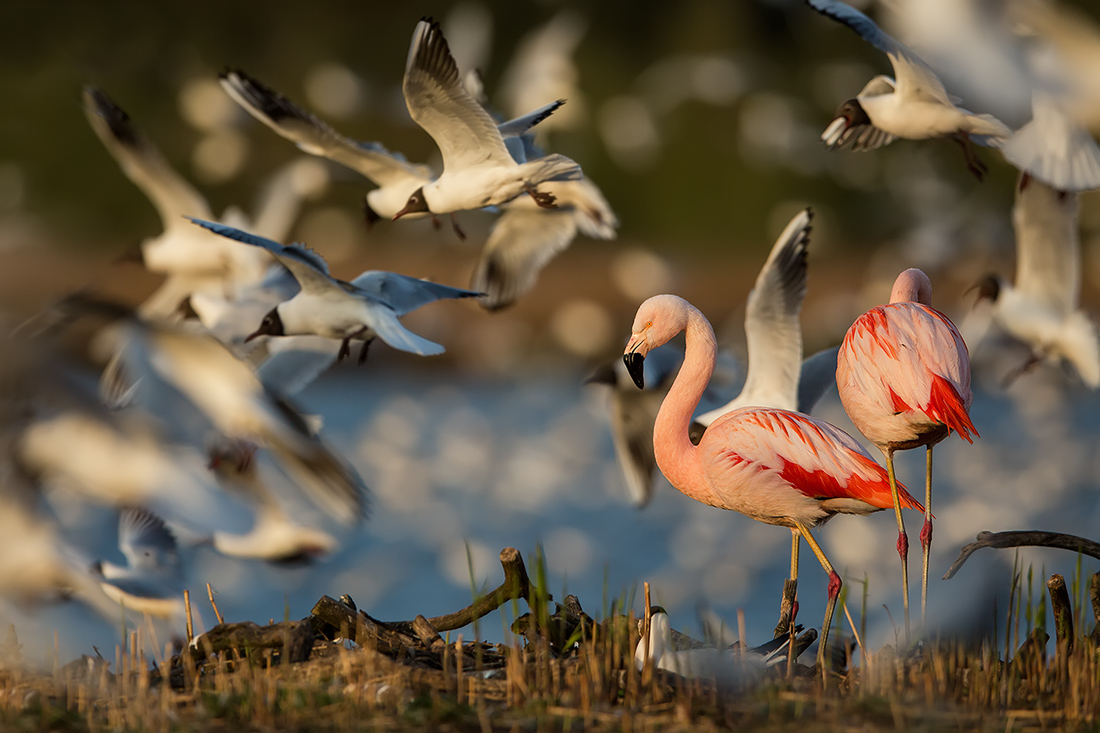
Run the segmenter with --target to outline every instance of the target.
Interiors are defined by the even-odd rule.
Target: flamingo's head
[[[644,357],[652,350],[664,344],[685,328],[687,321],[687,309],[691,307],[683,299],[673,295],[657,295],[646,300],[639,308],[635,317],[631,336],[624,353],[624,362],[630,375],[637,387],[644,388]]]
[[[890,303],[907,302],[914,302],[932,306],[932,287],[930,279],[923,271],[917,268],[909,268],[901,273],[896,279],[891,292]]]

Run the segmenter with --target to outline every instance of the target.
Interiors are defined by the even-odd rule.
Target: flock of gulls
[[[535,286],[540,269],[579,235],[613,240],[619,222],[603,194],[572,158],[544,151],[534,142],[539,125],[568,101],[551,99],[519,118],[502,121],[491,111],[477,74],[461,74],[438,23],[426,18],[415,25],[402,86],[410,117],[438,144],[443,170],[413,163],[380,144],[347,139],[309,111],[238,69],[221,74],[221,87],[248,113],[305,152],[353,169],[374,184],[362,203],[366,223],[424,217],[465,239],[455,212],[489,208],[500,213],[467,288],[379,270],[345,281],[334,276],[324,258],[304,244],[284,244],[302,196],[314,185],[306,167],[288,168],[266,207],[251,218],[234,209],[216,218],[205,199],[173,169],[121,108],[99,89],[84,88],[87,121],[125,173],[155,204],[165,230],[139,247],[143,266],[166,279],[157,291],[137,308],[124,307],[83,289],[11,330],[1,358],[4,490],[0,495],[0,593],[25,602],[76,598],[110,620],[123,608],[180,623],[185,576],[180,544],[208,545],[220,554],[281,564],[319,561],[369,517],[369,490],[361,475],[326,441],[322,419],[295,408],[292,398],[336,362],[353,356],[363,365],[374,342],[419,356],[439,355],[446,348],[406,328],[401,317],[440,301],[473,299],[490,312],[509,306]],[[749,367],[739,394],[713,375],[721,354],[706,316],[679,295],[657,295],[639,306],[622,359],[599,369],[588,381],[610,385],[611,428],[622,474],[637,507],[649,502],[658,470],[685,496],[792,531],[790,579],[797,580],[800,543],[806,542],[830,578],[818,660],[822,667],[842,581],[810,530],[839,514],[864,514],[892,508],[897,521],[906,635],[909,631],[908,543],[902,509],[922,511],[922,622],[927,594],[933,446],[953,433],[970,442],[980,434],[968,414],[972,398],[968,345],[950,320],[932,307],[932,283],[913,268],[899,274],[889,301],[857,318],[840,345],[803,359],[800,313],[805,293],[813,211],[799,211],[778,237],[747,299],[745,323]],[[986,328],[1025,344],[1032,356],[1004,378],[1008,383],[1044,360],[1068,364],[1087,387],[1100,387],[1100,347],[1093,322],[1079,308],[1078,192],[1100,188],[1100,147],[1070,111],[1070,90],[1039,43],[1019,41],[1020,76],[1031,90],[1031,118],[1014,130],[990,113],[965,110],[924,60],[857,10],[833,0],[806,0],[812,9],[847,26],[888,56],[895,76],[877,76],[839,109],[820,137],[829,148],[868,152],[893,141],[949,138],[961,146],[966,166],[980,181],[987,168],[975,146],[996,150],[1020,171],[1013,218],[1018,244],[1015,282],[991,274],[975,287],[988,315]],[[99,560],[64,542],[48,500],[55,486],[92,503],[119,507],[118,544],[126,565]],[[885,469],[851,435],[807,414],[834,383],[852,423],[886,457]],[[645,648],[658,666],[685,674],[715,651],[682,656],[667,641],[667,617],[657,613]],[[97,385],[62,355],[64,335],[94,324],[93,350],[106,363]],[[927,454],[925,491],[912,493],[894,474],[894,452],[924,446]],[[246,532],[228,530],[216,521],[230,506],[250,512],[253,522]],[[683,331],[686,345],[665,344]]]

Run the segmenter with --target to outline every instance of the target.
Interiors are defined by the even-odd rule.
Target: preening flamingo
[[[900,273],[893,286],[889,305],[876,306],[857,319],[846,333],[838,357],[837,384],[843,406],[856,427],[885,454],[899,536],[897,544],[902,566],[905,621],[907,637],[909,632],[907,552],[909,547],[900,510],[905,502],[900,502],[893,462],[893,452],[925,445],[927,449],[926,462],[925,522],[921,530],[922,558],[922,625],[926,614],[929,551],[932,537],[931,504],[932,448],[953,430],[970,443],[978,434],[968,414],[972,399],[968,350],[960,333],[947,317],[931,307],[931,282],[921,270],[913,268]]]
[[[641,304],[623,358],[636,384],[641,388],[644,355],[686,330],[685,360],[657,415],[654,427],[654,447],[657,464],[671,484],[685,495],[711,506],[737,511],[765,523],[788,527],[805,538],[829,577],[828,598],[817,659],[822,671],[832,617],[842,581],[809,530],[839,513],[866,514],[891,506],[890,484],[884,469],[850,436],[833,426],[802,414],[774,408],[748,407],[735,410],[713,422],[697,445],[690,443],[689,430],[690,419],[713,371],[717,350],[713,329],[701,312],[676,295],[656,295]],[[924,508],[901,487],[906,507]],[[792,551],[791,578],[797,578],[797,554]]]

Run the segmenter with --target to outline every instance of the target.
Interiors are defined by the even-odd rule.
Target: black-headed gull
[[[184,584],[183,570],[175,536],[160,517],[145,509],[127,508],[120,513],[118,535],[119,548],[128,562],[124,566],[101,560],[95,562],[92,567],[93,576],[100,578],[100,586],[107,596],[127,609],[165,618],[182,618],[184,607],[182,596]]]
[[[1014,125],[1029,119],[1000,147],[1005,158],[1017,168],[1059,190],[1080,191],[1100,188],[1100,149],[1079,116],[1089,82],[1079,77],[1074,63],[1039,29],[1030,26],[1045,13],[1031,6],[1040,3],[990,3],[979,0],[924,0],[895,4],[902,36],[921,51],[925,60],[939,72],[946,83],[981,108]]]
[[[465,87],[438,23],[425,18],[416,26],[407,60],[403,88],[410,115],[436,142],[442,156],[444,168],[440,176],[411,194],[405,205],[393,218],[416,212],[444,213],[501,204],[527,192],[540,206],[553,207],[555,197],[535,187],[548,181],[580,179],[583,175],[579,165],[565,156],[555,154],[518,164],[509,152],[497,124]]]
[[[273,491],[268,456],[246,441],[223,441],[212,448],[211,466],[220,484],[230,491],[245,498],[253,508],[254,520],[249,532],[238,534],[217,530],[204,539],[219,553],[229,556],[258,559],[277,564],[298,564],[311,562],[332,552],[338,545],[337,539],[319,527],[301,521],[298,517],[300,513],[287,504]]]
[[[122,360],[135,381],[134,401],[172,424],[166,427],[189,437],[192,444],[208,446],[211,438],[239,441],[270,449],[279,466],[322,508],[338,520],[351,524],[366,517],[368,489],[354,469],[319,438],[314,424],[283,397],[267,388],[250,368],[220,342],[194,327],[141,320],[124,308],[83,297],[69,298],[61,307],[104,315],[117,321],[123,338]]]
[[[286,97],[239,70],[230,70],[220,76],[221,84],[229,96],[250,114],[307,153],[327,158],[361,174],[378,187],[365,194],[364,213],[368,227],[380,219],[391,219],[404,207],[412,193],[433,180],[436,175],[428,166],[409,162],[402,154],[390,151],[378,142],[360,142],[343,136],[326,123]],[[549,116],[563,103],[559,100],[520,117],[500,124],[497,128],[505,139],[523,134]],[[455,229],[461,238],[465,236],[456,225]],[[429,216],[430,212],[422,212],[414,216]]]
[[[498,310],[512,304],[519,297],[533,287],[540,271],[546,264],[570,245],[579,232],[592,238],[608,240],[616,237],[618,220],[602,193],[589,179],[544,183],[541,188],[556,198],[556,208],[539,207],[530,197],[520,197],[504,205],[504,212],[494,225],[484,246],[471,280],[471,289],[486,293],[479,301],[487,310]]]
[[[552,208],[541,207],[531,197],[521,196],[501,206],[503,212],[491,230],[471,279],[471,288],[486,293],[478,302],[489,311],[498,310],[508,306],[533,287],[542,268],[571,244],[578,232],[595,239],[611,240],[617,236],[618,219],[600,189],[588,177],[577,181],[560,181],[543,184],[543,190],[554,195],[556,206]],[[521,163],[543,157],[546,153],[535,143],[532,131],[505,140],[509,150],[516,162]],[[480,74],[475,70],[466,74],[464,84],[472,96],[495,117],[489,105]]]
[[[275,336],[310,334],[341,340],[342,344],[338,358],[347,356],[352,338],[365,341],[360,353],[360,364],[365,358],[368,344],[376,335],[391,347],[421,355],[437,355],[444,351],[443,347],[411,332],[401,324],[399,317],[429,303],[442,299],[476,297],[481,294],[389,272],[367,271],[351,282],[338,280],[329,274],[327,263],[315,252],[301,245],[285,245],[219,224],[193,219],[194,223],[224,236],[268,251],[295,276],[301,288],[297,295],[273,308],[247,340],[263,335]]]
[[[1059,191],[1022,173],[1017,183],[1013,222],[1016,233],[1017,262],[1015,284],[998,275],[989,275],[979,283],[979,300],[986,299],[992,301],[992,322],[1007,334],[1030,347],[1033,358],[1005,378],[1007,384],[1044,359],[1063,360],[1073,365],[1083,382],[1092,389],[1100,388],[1100,345],[1095,324],[1079,307],[1081,280],[1081,258],[1078,225],[1078,194]]]
[[[0,497],[0,594],[22,603],[56,602],[61,600],[74,599],[86,604],[105,619],[114,620],[118,618],[118,606],[104,594],[97,581],[89,571],[86,558],[64,541],[58,526],[4,492]]]
[[[969,170],[981,180],[986,168],[973,149],[972,143],[987,145],[1000,143],[1011,135],[1011,130],[992,115],[974,113],[956,106],[933,70],[916,54],[884,32],[866,15],[837,0],[805,0],[818,12],[849,27],[876,48],[887,54],[893,67],[895,77],[877,76],[854,98],[843,103],[821,137],[829,147],[869,150],[886,144],[897,138],[916,140],[950,137],[961,144]]]
[[[150,270],[170,277],[140,308],[143,315],[162,317],[172,314],[189,295],[197,290],[224,291],[227,283],[246,283],[260,279],[270,263],[271,258],[246,247],[240,247],[208,235],[189,225],[183,217],[188,215],[206,219],[214,219],[207,200],[171,167],[153,143],[135,127],[129,116],[100,90],[87,85],[83,91],[84,111],[91,127],[125,174],[151,201],[160,215],[164,229],[163,233],[141,243],[142,262]]]
[[[1018,169],[1059,191],[1078,192],[1100,188],[1100,147],[1087,129],[1071,118],[1065,107],[1065,103],[1054,95],[1041,91],[1034,91],[1032,106],[1033,117],[1001,146],[1004,157]]]
[[[748,648],[743,646],[722,648],[710,646],[695,646],[700,643],[685,636],[681,643],[693,645],[687,648],[677,648],[667,613],[661,607],[654,607],[651,614],[648,643],[644,634],[637,644],[634,657],[635,668],[641,671],[648,658],[655,669],[663,670],[691,679],[713,679],[725,685],[746,686],[762,681],[766,668],[786,663],[792,637],[785,635],[758,647]],[[797,639],[795,657],[811,645],[818,635],[812,628]]]
[[[608,385],[611,389],[608,406],[611,433],[617,462],[631,501],[636,508],[646,507],[653,495],[653,483],[657,468],[653,444],[653,423],[661,403],[683,359],[683,352],[670,345],[651,351],[644,363],[644,375],[645,389],[639,390],[632,381],[621,359],[615,359],[602,365],[587,379],[586,383]]]
[[[266,86],[240,70],[230,70],[220,75],[220,82],[227,94],[252,116],[307,153],[327,158],[361,174],[378,187],[366,193],[364,208],[368,225],[382,218],[390,219],[405,205],[411,193],[432,180],[434,175],[429,166],[411,163],[401,153],[391,152],[378,142],[361,142],[345,137],[321,120],[280,93]]]

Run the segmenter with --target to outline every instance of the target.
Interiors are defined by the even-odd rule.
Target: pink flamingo
[[[925,622],[929,555],[932,535],[931,506],[932,447],[953,431],[969,442],[978,434],[968,414],[972,399],[969,358],[966,344],[951,320],[931,307],[931,283],[923,271],[914,268],[902,272],[894,283],[889,304],[874,307],[855,321],[845,336],[838,356],[837,383],[842,404],[855,426],[885,454],[899,536],[897,545],[902,565],[905,623],[908,637],[909,625],[907,554],[908,542],[901,514],[893,461],[893,452],[926,445],[925,521],[920,534],[923,551],[921,621]]]
[[[716,344],[713,329],[701,312],[676,295],[656,295],[643,303],[637,313],[623,360],[636,384],[642,388],[643,359],[649,351],[667,342],[681,331],[687,331],[685,360],[657,415],[653,433],[657,465],[675,488],[689,497],[712,506],[737,511],[759,521],[792,529],[791,578],[797,579],[797,537],[804,537],[829,577],[828,598],[817,660],[822,671],[832,617],[842,581],[809,530],[839,513],[866,514],[892,506],[887,472],[850,436],[833,426],[805,415],[776,408],[749,407],[733,410],[711,424],[696,447],[689,438],[689,423],[715,366]],[[906,507],[924,508],[901,487]]]

